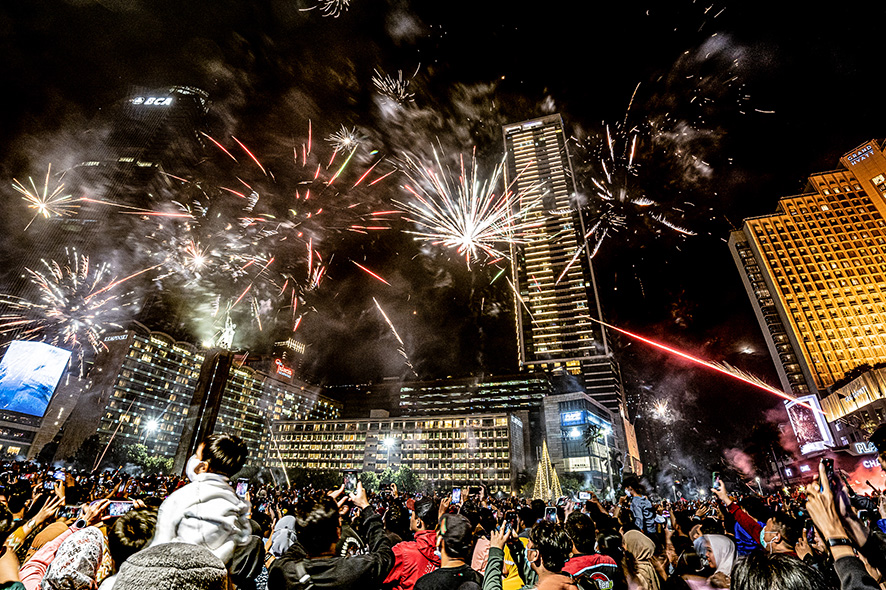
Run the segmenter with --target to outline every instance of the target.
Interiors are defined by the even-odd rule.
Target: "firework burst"
[[[410,80],[404,79],[402,70],[398,70],[397,78],[395,78],[377,69],[371,79],[373,84],[383,97],[391,102],[400,105],[414,101],[414,93],[409,91]]]
[[[349,152],[357,149],[364,139],[355,126],[349,129],[343,124],[338,131],[328,136],[326,139],[332,146],[335,152]]]
[[[120,328],[124,308],[133,304],[128,301],[128,294],[115,293],[115,288],[141,272],[119,280],[111,276],[111,267],[107,264],[91,265],[87,256],[68,250],[66,262],[52,260],[43,262],[45,268],[41,271],[26,269],[32,284],[38,289],[38,295],[34,301],[13,297],[1,297],[0,301],[9,310],[0,317],[0,333],[19,332],[21,339],[41,340],[54,345],[66,346],[79,349],[81,356],[84,348],[88,346],[95,351],[102,349],[101,335],[109,328]]]
[[[460,166],[456,176],[442,165],[438,153],[434,149],[433,165],[428,165],[408,155],[404,162],[404,171],[410,181],[402,187],[414,198],[410,202],[393,201],[406,218],[417,226],[417,230],[409,231],[417,240],[454,249],[464,258],[468,267],[483,258],[490,264],[507,256],[500,245],[526,243],[522,235],[524,231],[538,224],[527,224],[523,217],[531,208],[531,204],[523,203],[523,193],[514,193],[508,186],[502,195],[495,192],[501,178],[505,161],[500,161],[489,176],[484,178],[479,175],[475,153],[471,157],[470,165],[466,166],[463,155],[459,159]]]
[[[28,203],[28,208],[35,211],[34,215],[25,227],[26,231],[39,215],[45,218],[69,216],[74,214],[79,206],[76,200],[72,200],[72,195],[64,192],[65,186],[61,181],[64,175],[50,189],[51,163],[47,168],[46,174],[42,190],[39,190],[31,177],[27,178],[31,188],[14,178],[12,187],[22,195],[23,199]]]

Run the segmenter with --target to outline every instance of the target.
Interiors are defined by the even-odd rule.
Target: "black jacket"
[[[306,557],[304,550],[297,542],[285,554],[274,562],[269,571],[268,578],[268,590],[306,590],[312,586],[316,590],[369,590],[381,587],[394,562],[394,556],[391,543],[382,526],[381,518],[371,506],[363,510],[360,519],[359,531],[367,546],[367,553],[353,556],[312,559]],[[302,567],[311,580],[301,582],[299,572]]]

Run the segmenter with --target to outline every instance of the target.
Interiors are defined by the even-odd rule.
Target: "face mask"
[[[767,547],[767,542],[765,539],[765,528],[761,530],[760,537],[760,542],[763,548],[766,549]]]
[[[191,456],[188,460],[186,467],[186,474],[190,481],[194,482],[197,476],[196,469],[199,464],[202,463],[195,454]]]

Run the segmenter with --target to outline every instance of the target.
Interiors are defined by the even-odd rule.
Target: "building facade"
[[[279,452],[279,459],[285,467],[336,471],[352,469],[380,473],[388,467],[408,466],[432,489],[444,489],[462,485],[487,484],[491,490],[516,490],[518,472],[525,470],[524,430],[527,418],[526,412],[466,415],[445,415],[400,417],[380,416],[367,419],[312,421],[279,421],[274,423],[273,440]],[[280,464],[269,461],[271,466]]]
[[[811,393],[823,398],[832,386],[857,367],[886,361],[886,183],[886,158],[878,141],[869,141],[841,158],[843,169],[811,175],[804,194],[781,199],[775,214],[746,219],[741,230],[731,235],[730,246],[786,391],[796,394]]]
[[[136,324],[132,330],[104,336],[105,350],[97,356],[86,386],[64,425],[64,431],[56,457],[63,458],[71,456],[89,435],[97,434],[102,448],[143,444],[154,454],[169,458],[175,457],[182,443],[188,420],[196,420],[193,401],[200,383],[218,382],[219,398],[211,413],[215,416],[212,431],[239,435],[247,443],[251,464],[263,464],[270,452],[270,427],[274,419],[325,419],[340,416],[341,404],[323,396],[318,388],[296,380],[282,380],[273,375],[234,365],[222,374],[203,376],[209,365],[205,363],[207,351]]]
[[[576,378],[596,400],[611,410],[617,410],[624,400],[619,371],[614,361],[605,329],[593,319],[603,319],[589,247],[584,237],[589,227],[583,210],[576,206],[576,190],[561,117],[557,114],[502,126],[506,153],[505,185],[520,195],[528,229],[523,234],[524,243],[511,245],[512,274],[515,296],[519,363],[521,370],[538,371]]]

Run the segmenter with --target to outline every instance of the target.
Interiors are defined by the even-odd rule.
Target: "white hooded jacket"
[[[252,531],[248,516],[250,509],[248,502],[238,497],[225,476],[212,473],[201,473],[196,476],[191,483],[175,491],[164,500],[159,509],[155,534],[149,546],[172,542],[183,542],[204,546],[229,566],[236,547],[247,544]]]

